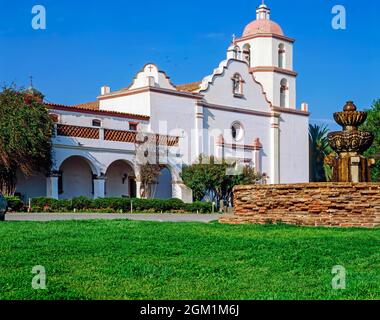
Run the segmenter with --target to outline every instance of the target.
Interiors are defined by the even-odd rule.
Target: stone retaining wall
[[[221,219],[221,223],[237,224],[248,223],[262,224],[283,222],[281,223],[311,226],[363,227],[380,227],[380,183],[311,183],[309,184],[277,185],[236,186],[234,190],[235,216]]]

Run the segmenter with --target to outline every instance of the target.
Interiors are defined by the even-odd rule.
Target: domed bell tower
[[[295,40],[284,35],[282,28],[275,22],[271,20],[271,11],[264,2],[256,9],[256,19],[247,25],[244,30],[242,37],[233,39],[233,43],[229,50],[228,57],[245,61],[249,66],[257,81],[261,83],[268,98],[274,107],[278,107],[296,109],[296,80],[297,74],[293,69],[293,45]]]

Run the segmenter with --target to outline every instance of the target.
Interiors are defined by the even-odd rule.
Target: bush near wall
[[[19,197],[13,196],[6,196],[5,198],[7,201],[8,211],[14,212],[18,212],[23,211],[24,207],[24,204]]]
[[[133,206],[133,212],[150,213],[174,213],[178,212],[205,213],[212,213],[212,204],[208,202],[197,202],[190,204],[185,204],[182,200],[178,199],[160,200],[162,199],[141,199],[119,198],[107,198],[91,199],[84,197],[78,197],[71,200],[59,200],[47,198],[34,198],[31,202],[31,211],[34,212],[80,212],[85,212],[130,213]]]

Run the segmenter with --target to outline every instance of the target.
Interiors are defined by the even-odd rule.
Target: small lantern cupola
[[[270,9],[265,5],[264,0],[263,0],[261,5],[257,8],[256,13],[257,20],[270,20]]]

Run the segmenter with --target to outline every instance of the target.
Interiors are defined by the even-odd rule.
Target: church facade
[[[141,196],[140,161],[159,162],[163,168],[157,185],[155,198],[180,198],[187,202],[192,200],[191,191],[182,183],[180,175],[183,166],[193,163],[202,155],[235,160],[242,164],[251,166],[266,177],[264,183],[272,184],[309,182],[309,147],[308,136],[309,116],[308,105],[304,102],[299,109],[296,105],[296,84],[297,74],[293,69],[293,49],[294,39],[285,36],[280,26],[270,19],[270,9],[263,3],[257,10],[256,20],[247,25],[241,37],[235,37],[227,51],[227,56],[211,74],[199,82],[182,85],[174,85],[168,76],[153,63],[147,64],[135,77],[129,87],[114,91],[107,86],[102,87],[99,95],[95,101],[74,106],[47,104],[48,111],[55,123],[56,134],[53,140],[54,164],[51,176],[37,175],[27,178],[19,176],[17,191],[25,199],[44,196],[60,199],[69,199],[76,196],[99,197]]]

